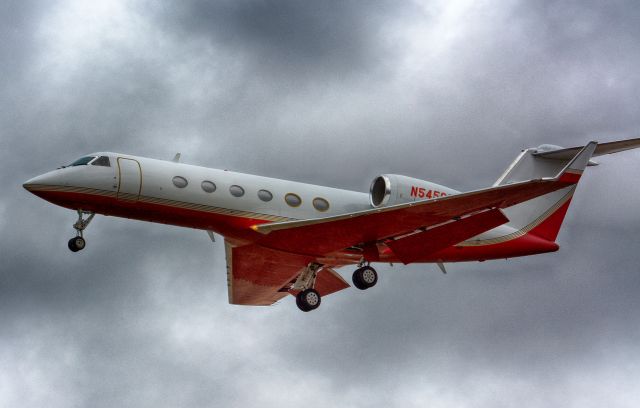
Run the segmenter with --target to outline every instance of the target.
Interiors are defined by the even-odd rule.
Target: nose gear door
[[[137,202],[141,190],[142,180],[141,167],[138,161],[129,158],[117,157],[118,169],[118,181],[117,200]]]

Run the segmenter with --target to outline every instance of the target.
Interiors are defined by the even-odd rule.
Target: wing
[[[478,211],[494,208],[505,208],[567,186],[562,182],[546,180],[535,180],[530,182],[519,183],[425,201],[416,202],[378,209],[352,213],[348,215],[314,220],[277,223],[258,225],[254,229],[267,234],[257,241],[261,246],[284,251],[319,256],[361,244],[372,243],[404,235],[417,230],[441,224]]]
[[[226,252],[229,302],[233,304],[248,305],[271,305],[287,295],[290,291],[291,285],[303,269],[311,262],[315,261],[314,257],[303,256],[284,252],[262,247],[257,245],[248,245],[236,247],[227,241],[225,241]],[[348,283],[332,269],[326,267],[318,272],[315,289],[323,296],[349,287]]]
[[[443,227],[440,231],[445,237],[451,228],[456,228],[454,221],[486,210],[507,208],[514,205],[577,183],[581,173],[598,144],[592,141],[580,151],[556,176],[498,186],[475,191],[428,200],[409,203],[318,219],[264,224],[251,227],[265,235],[257,241],[257,245],[287,252],[318,257],[354,246],[388,240],[447,223],[451,223],[451,227]],[[494,227],[490,225],[486,230]]]

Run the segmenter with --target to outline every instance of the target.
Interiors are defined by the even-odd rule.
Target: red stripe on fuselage
[[[191,228],[214,231],[222,235],[238,240],[253,242],[261,235],[250,228],[251,226],[268,222],[264,220],[220,214],[154,203],[127,201],[119,200],[112,196],[82,193],[57,191],[49,191],[40,189],[31,192],[36,195],[59,206],[71,209],[80,209],[106,215]]]

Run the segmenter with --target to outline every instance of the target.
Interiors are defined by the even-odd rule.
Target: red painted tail
[[[571,202],[571,197],[564,203],[558,209],[531,230],[530,233],[546,240],[554,242],[556,240],[565,217]]]
[[[551,193],[530,200],[509,208],[505,212],[510,221],[509,225],[524,233],[528,233],[552,242],[556,239],[583,171],[597,146],[597,142],[591,142],[585,146],[570,159],[556,159],[552,160],[536,156],[537,149],[526,149],[520,155],[495,184],[500,185],[526,180],[544,178],[554,178],[557,182],[566,184],[566,187]]]

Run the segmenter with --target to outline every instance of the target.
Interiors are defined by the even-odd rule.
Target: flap
[[[386,242],[397,257],[405,264],[411,263],[427,254],[433,253],[466,240],[488,230],[508,222],[508,218],[499,210],[495,209],[481,212],[456,221],[451,222],[420,232],[398,239]]]

